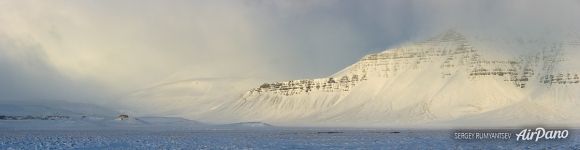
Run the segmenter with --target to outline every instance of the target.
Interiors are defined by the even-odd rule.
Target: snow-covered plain
[[[499,141],[459,141],[452,139],[449,130],[345,130],[313,129],[249,129],[245,130],[235,129],[220,129],[216,130],[195,130],[173,131],[129,130],[76,131],[72,130],[58,131],[14,131],[0,130],[0,149],[580,149],[580,138],[575,135],[569,139],[563,141],[533,142]]]

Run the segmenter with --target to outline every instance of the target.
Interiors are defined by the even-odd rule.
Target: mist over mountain
[[[425,1],[404,0],[359,2],[342,0],[329,2],[313,1],[263,1],[259,0],[225,1],[218,0],[208,1],[57,1],[45,2],[19,0],[0,2],[0,104],[20,101],[46,103],[65,101],[98,105],[133,114],[187,117],[210,122],[259,121],[293,125],[348,125],[348,122],[359,122],[377,126],[457,120],[475,118],[512,120],[515,116],[501,116],[501,114],[546,110],[548,115],[538,115],[539,120],[551,121],[572,118],[561,105],[575,107],[577,63],[574,59],[578,54],[577,42],[580,23],[580,2],[573,0],[543,1],[539,0],[489,1],[467,1],[459,0]]]

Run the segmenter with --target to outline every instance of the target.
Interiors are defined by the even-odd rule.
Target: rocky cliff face
[[[480,78],[493,78],[510,83],[517,87],[524,88],[531,82],[537,82],[547,86],[556,85],[578,84],[580,80],[577,72],[565,72],[554,70],[558,63],[566,60],[561,54],[562,48],[564,44],[568,46],[580,46],[580,41],[576,41],[558,44],[557,43],[545,48],[542,52],[517,57],[509,59],[487,59],[481,58],[477,49],[470,45],[464,36],[454,31],[449,31],[441,36],[422,42],[384,51],[380,53],[367,55],[359,61],[346,69],[332,76],[327,78],[296,80],[271,83],[264,83],[260,87],[250,90],[247,96],[253,96],[268,93],[289,96],[299,94],[306,94],[313,91],[334,92],[347,92],[362,82],[366,82],[368,78],[387,78],[398,75],[406,70],[422,69],[427,64],[438,63],[440,71],[437,75],[442,78],[447,78],[451,77],[458,67],[466,67],[464,71],[469,74],[468,78],[471,80],[476,80]]]

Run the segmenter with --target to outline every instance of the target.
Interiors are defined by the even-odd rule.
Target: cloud
[[[100,99],[106,90],[102,89],[89,81],[75,80],[63,76],[48,63],[46,55],[38,45],[33,45],[28,41],[20,41],[6,38],[0,36],[0,71],[1,75],[0,82],[0,102],[5,101],[13,102],[16,101],[30,101],[67,100],[72,101],[81,99],[94,102]]]
[[[119,94],[173,78],[222,77],[249,77],[279,80],[319,77],[329,75],[355,62],[365,54],[381,51],[405,42],[425,38],[452,28],[461,28],[469,31],[510,36],[515,32],[541,36],[546,32],[577,30],[580,25],[580,2],[576,0],[542,1],[538,0],[489,1],[461,0],[426,1],[422,0],[368,1],[310,1],[252,0],[230,1],[213,0],[209,1],[163,1],[141,0],[117,1],[112,0],[96,1],[40,1],[15,0],[0,2],[0,38],[2,58],[0,72],[7,75],[0,77],[4,84],[0,85],[6,95],[36,95],[27,91],[31,87],[50,88],[47,84],[60,86],[61,91],[34,89],[39,97],[67,98],[67,89],[85,89],[90,92],[97,86],[112,92],[107,95]],[[73,94],[88,98],[94,95],[80,92]]]

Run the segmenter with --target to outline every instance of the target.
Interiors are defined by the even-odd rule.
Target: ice
[[[562,141],[536,142],[496,141],[457,141],[452,139],[448,130],[355,130],[307,129],[235,130],[224,129],[208,130],[157,131],[145,130],[121,130],[77,131],[18,131],[2,130],[0,136],[0,149],[576,149],[580,148],[580,140],[577,135],[569,139]]]
[[[268,127],[274,127],[274,126],[267,123],[259,122],[241,122],[239,123],[234,123],[230,124],[222,125],[222,127],[230,127],[247,128],[258,128],[263,127],[261,128]]]

